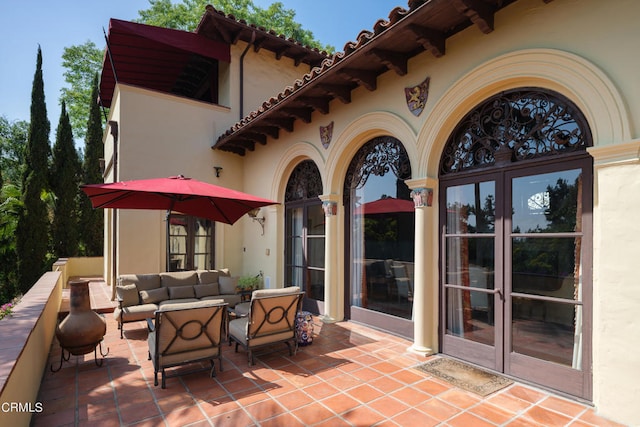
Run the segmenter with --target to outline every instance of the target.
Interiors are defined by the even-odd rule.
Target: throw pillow
[[[238,277],[220,276],[219,279],[219,287],[221,295],[229,295],[236,294],[237,283],[238,281]]]
[[[169,295],[170,299],[177,299],[194,298],[195,296],[193,286],[174,286],[169,288]]]
[[[167,289],[168,288],[155,288],[157,289],[146,290],[140,291],[140,298],[144,304],[157,303],[168,299],[169,295]]]
[[[122,301],[122,306],[127,307],[139,304],[138,290],[135,284],[127,284],[129,285],[116,286],[116,291],[118,299]]]
[[[200,298],[210,296],[215,296],[219,295],[219,287],[218,283],[212,283],[210,284],[205,284],[197,285],[193,286],[196,298]]]

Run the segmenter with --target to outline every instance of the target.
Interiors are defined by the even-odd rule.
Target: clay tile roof
[[[387,20],[381,19],[374,24],[372,30],[362,30],[354,41],[347,42],[342,51],[320,61],[315,68],[276,95],[263,103],[260,108],[248,114],[219,137],[213,148],[245,156],[247,150],[254,151],[256,143],[266,144],[267,136],[277,139],[282,130],[292,133],[295,120],[311,123],[313,113],[328,114],[331,102],[337,99],[344,104],[351,103],[351,92],[361,86],[371,91],[377,90],[377,76],[391,70],[400,76],[408,73],[408,59],[428,50],[435,58],[445,55],[445,40],[471,26],[476,26],[482,34],[493,32],[495,12],[519,0],[408,0],[407,9],[398,6],[390,12]],[[540,0],[542,4],[552,0]]]

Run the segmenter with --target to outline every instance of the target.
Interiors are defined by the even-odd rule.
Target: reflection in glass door
[[[444,190],[442,280],[443,352],[477,364],[581,397],[590,397],[590,390],[588,370],[590,365],[589,314],[584,307],[590,307],[590,289],[585,292],[585,286],[591,282],[589,249],[591,202],[582,189],[591,186],[589,175],[585,171],[590,165],[590,161],[574,162],[574,168],[560,169],[560,165],[537,168],[540,173],[525,175],[526,170],[516,170],[487,176],[496,180],[453,181]]]
[[[206,269],[212,269],[214,265],[214,222],[209,220],[180,214],[172,213],[169,218],[169,248],[168,271],[176,271]]]
[[[443,310],[446,314],[445,323],[444,346],[449,354],[465,358],[477,364],[493,369],[501,369],[501,359],[499,352],[502,341],[502,291],[499,285],[502,281],[500,267],[496,258],[496,226],[495,217],[496,181],[483,181],[450,186],[446,190],[446,212],[443,237],[443,245],[445,253],[443,270]]]

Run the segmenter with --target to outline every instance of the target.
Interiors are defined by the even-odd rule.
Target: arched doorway
[[[558,93],[538,88],[521,88],[500,93],[482,102],[463,118],[448,139],[440,162],[441,296],[440,337],[443,352],[492,369],[587,399],[591,398],[591,355],[592,223],[593,165],[586,148],[592,145],[591,133],[584,117],[573,103]]]
[[[413,308],[414,234],[415,213],[409,190],[404,181],[411,178],[411,169],[407,153],[400,141],[392,137],[386,136],[372,139],[363,145],[353,158],[348,169],[344,187],[345,225],[345,253],[347,257],[345,276],[345,309],[346,317],[411,338],[413,334],[412,312]]]
[[[324,213],[319,197],[322,193],[322,182],[319,170],[312,160],[304,160],[297,165],[291,174],[287,183],[285,198],[285,280],[287,286],[299,286],[305,293],[303,308],[308,311],[318,314],[324,313],[325,230]]]

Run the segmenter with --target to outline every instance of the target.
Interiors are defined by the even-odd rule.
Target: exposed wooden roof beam
[[[368,53],[369,55],[374,56],[379,60],[391,70],[395,71],[398,75],[403,76],[407,74],[408,70],[408,61],[406,56],[393,51],[385,50],[375,48],[377,49],[371,49]]]
[[[445,36],[442,32],[418,25],[419,24],[411,24],[406,27],[416,36],[416,39],[426,50],[431,52],[433,56],[438,58],[443,56],[445,53]]]
[[[312,109],[307,107],[286,107],[278,110],[281,112],[292,117],[302,120],[305,123],[310,123],[311,121]]]
[[[301,96],[297,98],[297,101],[305,105],[309,106],[323,114],[329,114],[329,104],[332,98],[328,97],[319,97]]]
[[[283,129],[289,132],[293,132],[294,120],[293,118],[283,118],[267,117],[262,120],[267,122],[267,124],[271,124],[278,127],[278,128]]]
[[[264,134],[269,136],[275,139],[279,139],[279,128],[275,126],[271,126],[261,125],[259,126],[253,126],[251,129],[255,132]]]
[[[483,33],[487,34],[493,31],[494,27],[494,22],[495,8],[494,8],[480,0],[452,0],[452,3],[459,12],[467,16]]]
[[[263,134],[255,132],[253,132],[253,128],[251,131],[245,132],[242,136],[247,139],[258,143],[262,145],[266,145],[267,141],[267,137]]]
[[[350,80],[355,82],[365,87],[370,91],[375,91],[377,87],[377,73],[370,71],[360,69],[350,68],[344,68],[339,71],[339,73]]]
[[[322,83],[318,84],[318,88],[337,98],[345,104],[351,103],[351,88],[345,85],[327,84]]]

